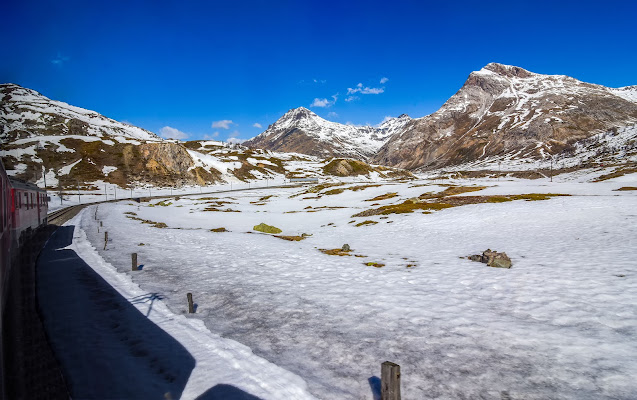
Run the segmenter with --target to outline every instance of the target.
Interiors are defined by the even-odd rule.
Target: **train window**
[[[29,209],[27,208],[29,208],[28,198],[28,194],[26,193],[24,193],[25,203],[25,208]]]

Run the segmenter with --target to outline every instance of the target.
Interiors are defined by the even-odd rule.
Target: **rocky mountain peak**
[[[514,66],[501,64],[492,62],[486,65],[481,71],[490,71],[495,73],[501,76],[511,78],[528,78],[537,75],[522,68]]]
[[[579,144],[595,135],[627,128],[630,133],[637,122],[637,91],[630,87],[615,89],[588,83],[563,75],[545,75],[530,72],[522,68],[494,63],[490,63],[479,71],[472,72],[462,88],[455,94],[435,113],[408,123],[401,131],[391,137],[372,160],[372,162],[409,169],[428,168],[491,160],[500,157],[512,157],[529,160],[543,159],[558,154],[573,154]]]

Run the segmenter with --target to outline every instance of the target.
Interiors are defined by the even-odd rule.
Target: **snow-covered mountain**
[[[245,143],[247,146],[283,152],[296,152],[325,158],[332,157],[350,157],[365,160],[374,155],[390,136],[401,130],[412,119],[404,114],[397,118],[391,118],[377,127],[347,125],[325,120],[306,108],[300,107],[290,110],[262,133]]]
[[[73,106],[63,102],[52,100],[33,90],[13,84],[0,84],[0,141],[7,142],[37,136],[74,135],[99,137],[108,136],[115,140],[128,141],[161,141],[158,136],[149,131],[105,117],[96,112]]]
[[[156,186],[209,185],[208,184],[270,179],[282,181],[287,178],[308,176],[317,177],[328,177],[332,175],[353,175],[372,178],[410,177],[408,173],[384,167],[375,167],[353,160],[326,160],[295,153],[285,154],[259,150],[248,150],[244,147],[215,141],[196,141],[184,142],[162,139],[149,131],[113,120],[94,112],[49,99],[35,91],[12,84],[2,84],[0,88],[0,145],[4,165],[10,175],[32,182],[61,189],[81,187],[88,190],[96,190],[103,182],[130,188],[147,185]],[[388,122],[381,132],[392,130],[396,126]]]
[[[616,89],[582,82],[568,76],[536,74],[518,67],[492,63],[478,71],[472,72],[461,89],[433,114],[413,120],[392,136],[371,160],[376,163],[410,169],[449,166],[493,160],[512,159],[541,160],[557,154],[562,157],[575,156],[583,151],[594,159],[597,154],[613,153],[619,160],[637,157],[637,145],[634,140],[637,133],[637,86],[632,86]],[[612,149],[603,141],[591,139],[616,135]]]

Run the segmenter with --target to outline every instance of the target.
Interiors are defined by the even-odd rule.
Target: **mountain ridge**
[[[412,119],[406,114],[385,121],[376,127],[348,125],[326,120],[304,107],[297,107],[288,111],[262,133],[243,143],[247,146],[270,150],[296,152],[321,157],[351,157],[366,160],[372,156],[388,139],[393,134]]]

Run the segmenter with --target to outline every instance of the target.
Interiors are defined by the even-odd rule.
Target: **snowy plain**
[[[158,294],[170,313],[186,316],[171,319],[185,330],[201,330],[201,320],[209,332],[192,336],[191,346],[207,346],[214,353],[216,340],[230,339],[249,347],[256,356],[290,372],[289,378],[303,394],[303,379],[312,395],[322,399],[367,399],[376,397],[381,362],[388,360],[401,364],[404,399],[502,399],[637,399],[637,281],[637,191],[617,191],[620,187],[637,186],[637,174],[600,182],[590,182],[595,174],[572,173],[549,180],[486,179],[384,183],[374,187],[328,195],[326,191],[360,185],[352,183],[298,196],[306,188],[263,188],[233,193],[192,196],[142,203],[125,201],[89,207],[72,222],[80,231],[78,247],[92,246],[91,261],[116,279],[130,281],[144,293]],[[471,195],[558,193],[572,195],[545,200],[465,205],[433,212],[352,218],[353,214],[379,205],[396,204],[423,193],[445,190],[444,184],[488,187]],[[494,269],[465,258],[488,248],[506,252],[513,261],[512,269]],[[312,235],[301,241],[288,241],[251,230],[262,222],[282,228],[282,235]],[[319,249],[338,249],[347,242],[356,256],[324,255]],[[192,292],[198,307],[195,314],[187,314],[186,292]],[[138,253],[142,271],[130,272],[130,253]],[[286,398],[265,391],[254,392],[247,391],[263,398]],[[391,192],[398,196],[377,202],[367,200]],[[368,262],[385,264],[382,268],[369,267]],[[110,234],[104,251],[104,229]],[[167,224],[165,229],[143,221]],[[366,219],[377,223],[358,227]],[[223,226],[228,232],[209,231]]]

